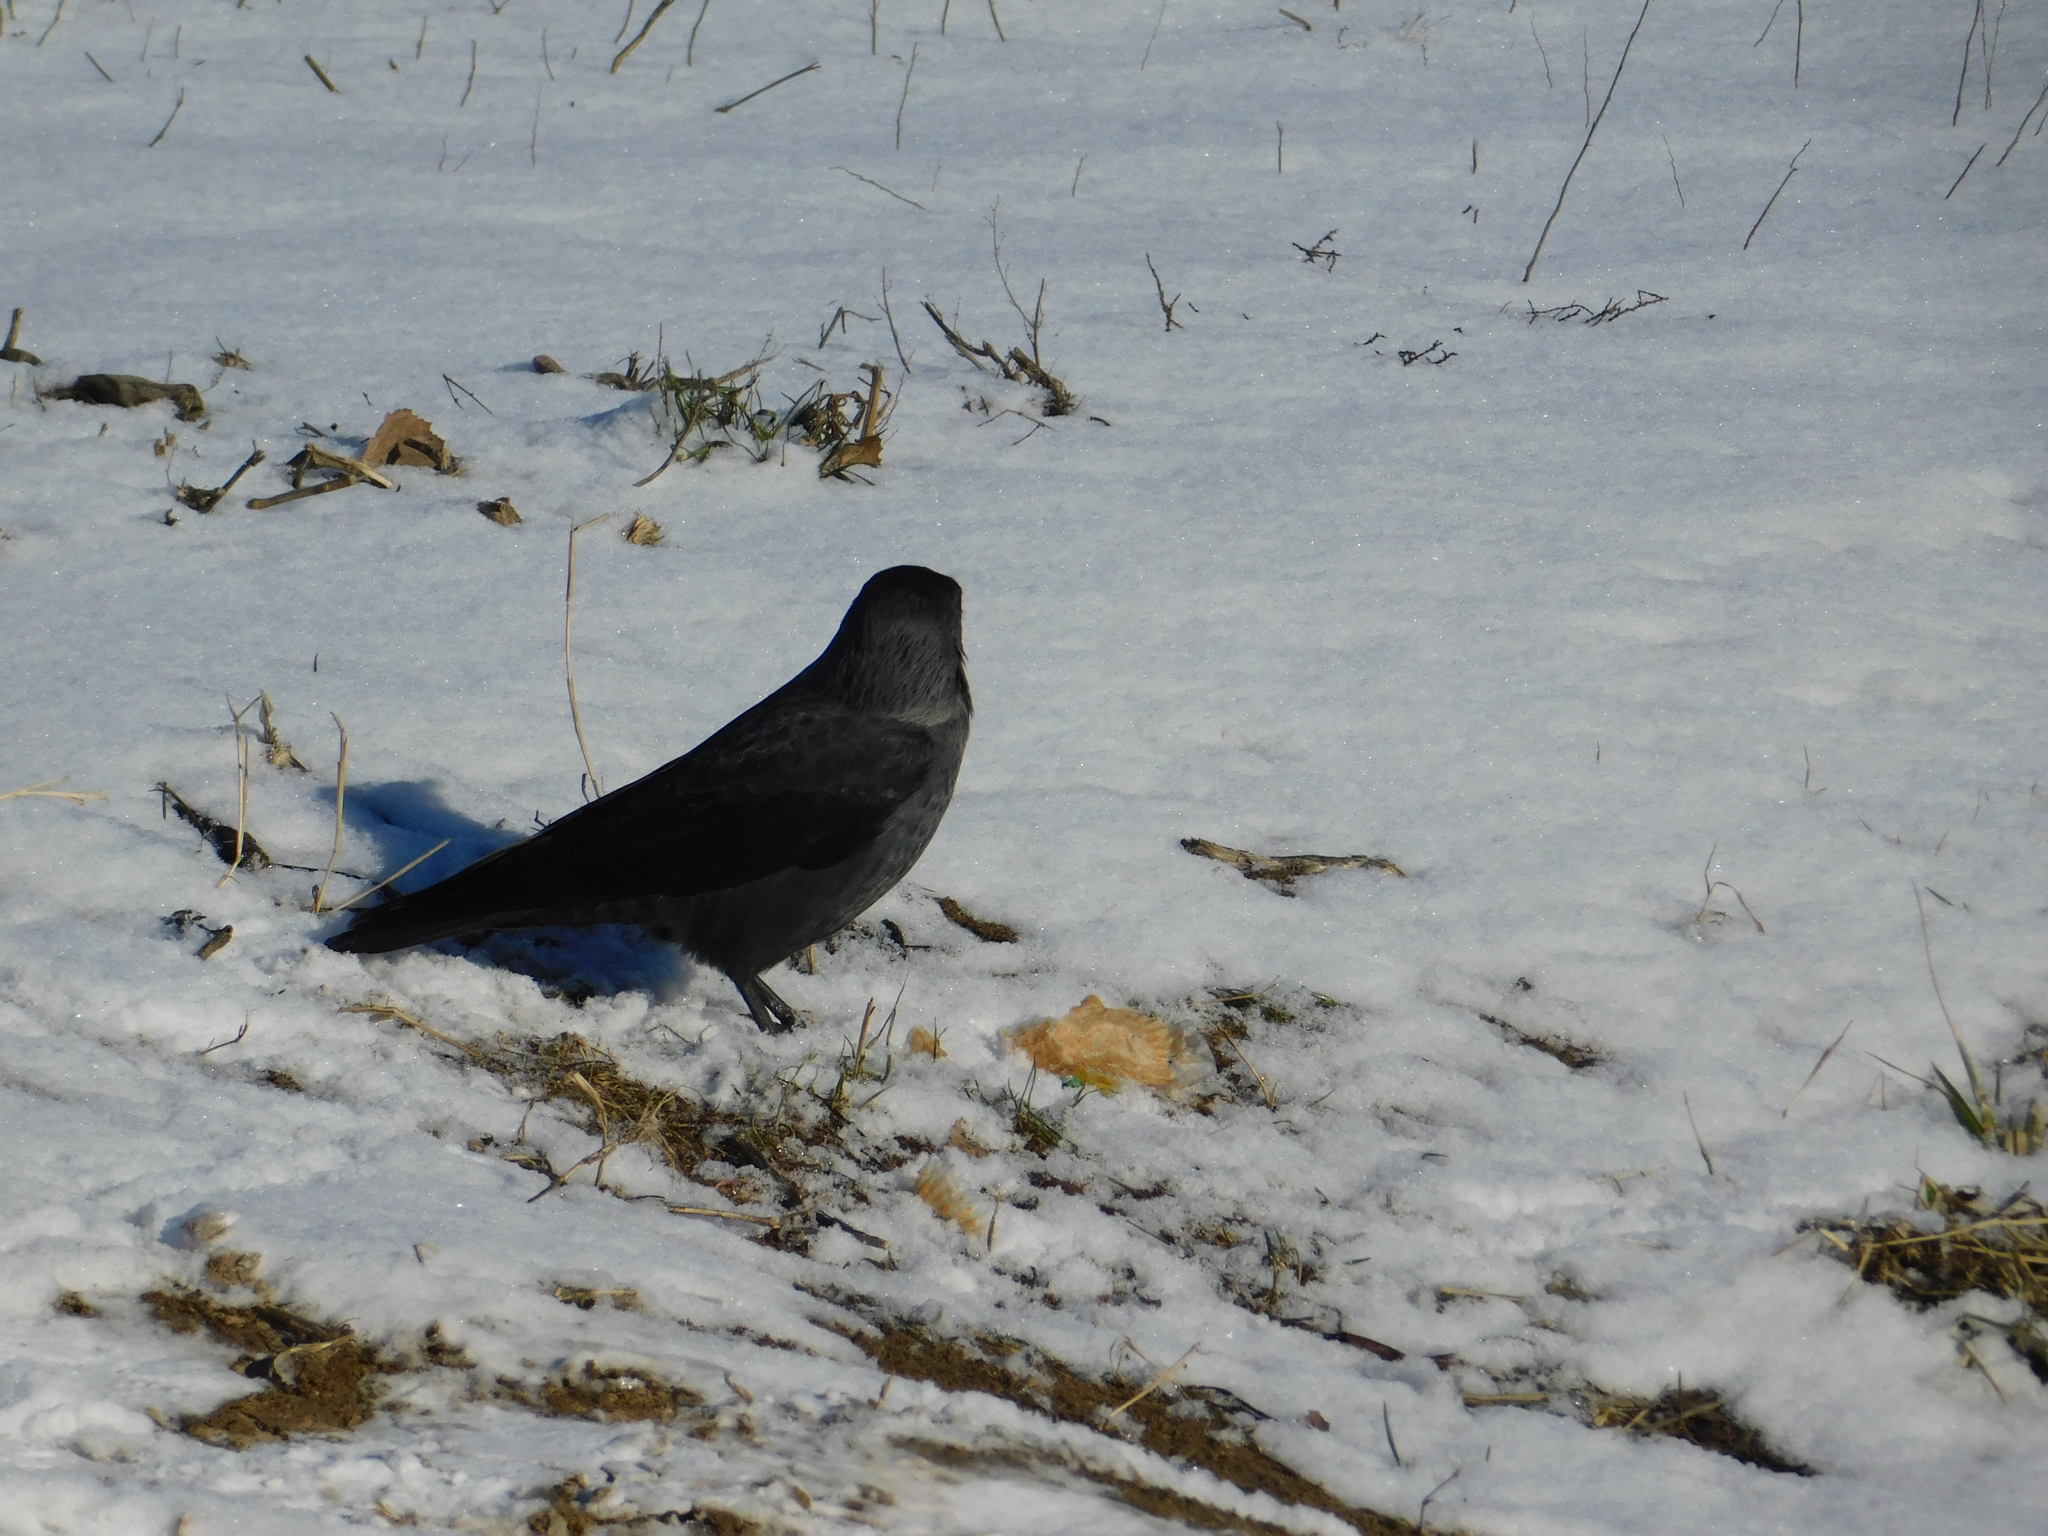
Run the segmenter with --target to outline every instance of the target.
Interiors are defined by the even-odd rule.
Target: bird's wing
[[[742,715],[684,756],[556,821],[531,838],[495,852],[445,881],[366,914],[360,926],[374,929],[381,918],[403,927],[518,915],[526,922],[571,921],[597,903],[692,895],[741,885],[787,868],[823,869],[855,853],[875,837],[890,815],[924,784],[937,751],[932,734],[907,722],[861,714],[828,702],[776,697]]]

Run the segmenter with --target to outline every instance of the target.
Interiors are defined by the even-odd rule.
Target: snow
[[[605,1512],[730,1508],[779,1529],[1130,1531],[1162,1524],[1071,1471],[1091,1466],[1304,1532],[1344,1527],[1091,1430],[882,1373],[846,1338],[849,1298],[955,1338],[998,1333],[1136,1389],[1167,1363],[1258,1408],[1260,1447],[1353,1505],[1473,1533],[2030,1530],[2045,1388],[1995,1334],[1959,1354],[1957,1317],[2012,1313],[1984,1295],[1918,1313],[1794,1237],[1805,1216],[1909,1209],[1918,1173],[2003,1195],[2035,1167],[1972,1142],[1907,1072],[1954,1062],[1915,908],[1958,1025],[2014,1104],[2040,1091],[2048,508],[2041,309],[2044,140],[2018,131],[2048,65],[2048,17],[2014,6],[1954,98],[1967,7],[1805,6],[1803,40],[1761,0],[1653,6],[1531,281],[1521,274],[1641,7],[1607,0],[1335,7],[1041,0],[952,4],[865,4],[725,1],[673,8],[615,74],[617,11],[554,0],[38,3],[7,8],[4,307],[27,312],[0,433],[0,792],[62,776],[106,801],[0,800],[0,1532],[313,1531],[391,1522],[517,1530],[577,1473]],[[627,933],[347,958],[310,902],[333,835],[333,712],[350,733],[345,870],[440,875],[580,801],[560,650],[567,527],[604,513],[578,541],[575,676],[598,772],[614,786],[675,756],[811,659],[868,573],[909,559],[962,581],[977,718],[959,794],[933,848],[878,909],[916,948],[857,941],[773,983],[819,1022],[791,1038],[756,1036],[726,983]],[[827,1091],[866,1002],[900,997],[893,1073],[852,1134],[944,1144],[956,1120],[995,1154],[936,1161],[997,1222],[993,1246],[938,1219],[912,1191],[923,1161],[839,1173],[825,1226],[806,1255],[764,1247],[747,1223],[675,1215],[503,1161],[521,1128],[562,1169],[597,1149],[586,1118],[357,1003],[386,1003],[472,1044],[581,1034],[643,1080],[730,1107],[782,1079]],[[166,1332],[136,1298],[205,1264],[186,1217],[222,1212],[286,1305],[399,1347],[436,1325],[472,1365],[410,1372],[362,1429],[231,1451],[165,1426],[252,1389],[217,1342]],[[670,467],[648,402],[583,380],[635,350],[723,372],[767,339],[769,400],[879,361],[901,396],[872,485],[819,480],[810,450]],[[1096,995],[1194,1026],[1213,988],[1267,989],[1286,1020],[1249,1012],[1245,1070],[1167,1095],[1034,1089],[1068,1140],[1041,1163],[999,1102],[1027,1078],[1003,1033]],[[1708,1386],[1808,1478],[1460,1394],[1580,1384],[1648,1395]],[[309,423],[355,444],[400,405],[428,415],[466,467],[255,512]],[[235,708],[262,689],[310,774],[254,765],[248,823],[286,868],[235,877],[157,799],[156,782],[233,821]],[[493,1391],[597,1360],[690,1386],[716,1430],[537,1416]],[[1046,280],[1044,358],[1080,399],[1069,417],[952,354],[917,300],[1006,348],[1024,339],[991,257],[991,210],[1024,308]],[[1177,846],[1192,835],[1261,851],[1383,854],[1407,871],[1315,875],[1290,899]],[[84,371],[167,376],[206,391],[207,422],[36,398]],[[1256,1316],[1273,1241],[1315,1262],[1284,1311],[1403,1349],[1394,1362]],[[629,1147],[606,1184],[705,1207],[726,1199]],[[270,458],[212,515],[172,507],[169,483],[219,484],[256,441]],[[1016,947],[981,944],[938,914],[937,894],[1021,930]],[[1663,299],[1595,327],[1527,313],[1639,293]],[[162,920],[188,908],[235,936],[211,961]],[[639,1310],[563,1306],[561,1283],[636,1290]],[[1600,1056],[1574,1071],[1481,1017]],[[816,59],[823,66],[725,114],[713,109]],[[616,536],[637,510],[665,527],[654,548]],[[527,521],[500,529],[473,508],[506,494]],[[942,1031],[943,1060],[903,1051],[910,1027]],[[1166,331],[1147,256],[1185,325]],[[1855,1028],[1787,1114],[1821,1050]]]

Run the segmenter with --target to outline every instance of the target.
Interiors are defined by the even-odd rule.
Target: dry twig
[[[1403,878],[1407,875],[1394,861],[1380,856],[1299,854],[1289,855],[1261,855],[1194,837],[1181,839],[1181,846],[1188,852],[1227,864],[1237,869],[1247,878],[1267,883],[1281,895],[1293,896],[1292,884],[1297,879],[1334,870],[1372,868]]]

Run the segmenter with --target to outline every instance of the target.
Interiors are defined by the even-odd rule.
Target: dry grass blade
[[[490,1061],[489,1054],[477,1047],[438,1030],[402,1009],[386,1004],[366,1003],[342,1005],[340,1011],[347,1013],[361,1013],[383,1022],[396,1022],[417,1030],[457,1049],[481,1064]]]
[[[1201,1347],[1197,1344],[1191,1346],[1172,1364],[1159,1371],[1149,1383],[1138,1392],[1109,1410],[1105,1421],[1112,1421],[1173,1379]]]
[[[1673,1437],[1768,1470],[1810,1475],[1809,1469],[1774,1453],[1757,1430],[1735,1419],[1715,1393],[1673,1386],[1652,1399],[1588,1389],[1581,1398],[1593,1427],[1618,1429],[1633,1435]]]
[[[570,531],[565,592],[565,616],[564,647],[568,697],[572,713],[572,722],[586,768],[588,787],[600,797],[604,792],[583,730],[573,669],[573,608],[576,544],[577,535],[585,529],[607,520],[610,514],[603,514],[574,525]]]
[[[1923,1177],[1917,1204],[1941,1220],[1934,1231],[1909,1216],[1836,1218],[1816,1217],[1799,1223],[1801,1232],[1817,1232],[1862,1281],[1885,1286],[1906,1303],[1925,1310],[1977,1292],[2019,1303],[2019,1318],[1996,1324],[2043,1382],[2048,1382],[2048,1209],[2023,1188],[1995,1206],[1988,1206],[1980,1190],[1945,1185]]]
[[[363,900],[388,886],[448,846],[452,839],[444,839],[375,884],[356,894],[332,909],[336,914],[350,909]]]
[[[1239,870],[1247,878],[1267,883],[1282,895],[1293,896],[1292,884],[1296,879],[1336,870],[1372,868],[1406,879],[1405,871],[1390,859],[1371,855],[1261,855],[1198,838],[1181,839],[1181,847],[1190,853],[1224,863]]]
[[[1973,1095],[1979,1105],[1988,1103],[1980,1071],[1956,1023],[1942,987],[1931,951],[1931,940],[1924,900],[1917,885],[1914,891],[1923,943],[1923,951],[1932,987],[1943,1016],[1962,1058]]]
[[[1788,1118],[1791,1108],[1818,1077],[1833,1055],[1845,1039],[1855,1021],[1851,1020],[1823,1051],[1810,1072],[1781,1114],[1781,1118]]]
[[[256,701],[235,711],[229,699],[235,741],[237,768],[237,818],[234,831],[233,855],[228,861],[230,868],[217,883],[217,887],[226,884],[242,861],[249,798],[251,746],[247,734],[242,727],[243,718]]]
[[[339,739],[335,809],[335,830],[332,854],[315,897],[314,915],[320,915],[323,911],[327,891],[342,849],[344,830],[344,810],[348,740],[345,727],[337,714],[331,714],[337,727]]]
[[[75,804],[82,804],[94,800],[108,800],[106,793],[98,791],[71,791],[52,788],[67,781],[68,775],[17,789],[0,793],[0,801],[22,798],[51,798],[65,800]]]

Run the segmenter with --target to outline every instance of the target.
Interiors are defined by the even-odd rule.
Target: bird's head
[[[937,723],[972,710],[964,666],[961,587],[951,578],[920,566],[897,566],[873,575],[850,607],[832,643],[820,659],[832,688],[853,705],[924,723]]]

